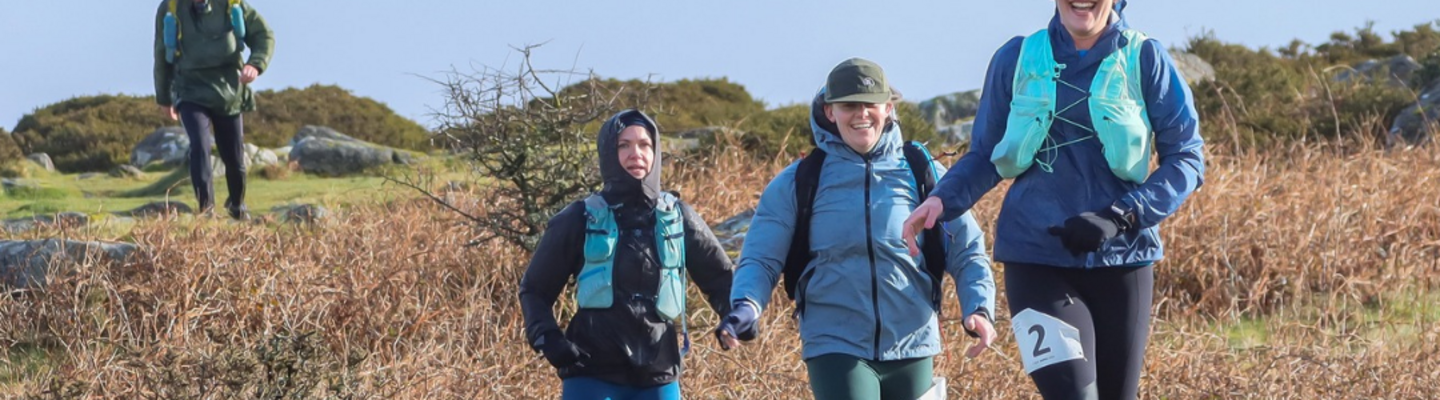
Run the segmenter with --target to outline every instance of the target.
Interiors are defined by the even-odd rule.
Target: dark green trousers
[[[806,360],[810,384],[816,400],[914,400],[932,387],[933,367],[933,357],[888,361],[873,361],[840,354],[827,354]]]

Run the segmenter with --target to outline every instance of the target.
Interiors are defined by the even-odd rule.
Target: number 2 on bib
[[[1012,330],[1021,349],[1022,363],[1027,374],[1044,367],[1066,361],[1086,358],[1078,329],[1056,317],[1028,308],[1012,317]]]

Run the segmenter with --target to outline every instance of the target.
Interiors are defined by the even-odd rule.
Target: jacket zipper
[[[866,165],[864,189],[866,240],[872,284],[872,304],[875,317],[875,325],[873,342],[875,355],[874,360],[880,360],[880,338],[882,329],[880,311],[878,303],[878,276],[875,259],[871,210],[870,183],[873,172],[873,165],[868,157],[864,157]]]

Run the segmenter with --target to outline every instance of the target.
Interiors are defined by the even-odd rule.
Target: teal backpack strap
[[[243,51],[245,44],[245,39],[247,36],[243,9],[241,0],[229,0],[228,3],[229,4],[228,11],[232,28],[236,41],[237,50]]]
[[[166,48],[165,60],[169,64],[173,64],[180,51],[178,46],[181,34],[177,12],[176,13],[178,0],[168,0],[167,13],[163,16],[162,27],[162,40]]]
[[[991,160],[1000,176],[1007,179],[1018,177],[1033,165],[1048,136],[1049,129],[1055,118],[1057,78],[1064,66],[1055,62],[1048,31],[1043,29],[1023,39],[1012,83],[1012,97],[1005,131],[992,151]]]
[[[601,196],[593,194],[585,199],[585,224],[583,254],[584,266],[576,278],[577,286],[575,294],[578,308],[609,308],[614,304],[613,276],[614,252],[618,237],[618,230],[612,209]]]
[[[1133,30],[1123,30],[1122,34],[1126,41],[1125,46],[1119,48],[1100,64],[1091,85],[1090,113],[1109,168],[1120,179],[1134,183],[1143,183],[1148,176],[1150,160],[1153,149],[1153,133],[1143,95],[1140,60],[1146,36],[1141,32]]]
[[[657,311],[663,319],[671,322],[678,320],[682,328],[684,344],[682,348],[682,356],[688,353],[691,343],[688,332],[688,323],[685,303],[687,280],[685,268],[684,217],[680,207],[678,197],[669,192],[662,192],[655,207],[657,251],[661,269],[659,286],[655,300]]]

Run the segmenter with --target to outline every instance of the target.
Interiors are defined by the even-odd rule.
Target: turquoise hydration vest
[[[167,12],[163,19],[163,41],[167,50],[166,55],[166,62],[172,65],[181,54],[179,44],[184,35],[180,26],[177,11],[182,0],[169,0]],[[227,0],[229,17],[233,33],[236,39],[237,48],[243,48],[246,28],[241,0]]]
[[[615,298],[613,287],[614,256],[619,234],[612,207],[601,196],[593,194],[585,199],[586,223],[584,254],[584,266],[577,278],[576,302],[580,308],[608,308],[612,306]],[[684,325],[686,287],[684,253],[684,227],[683,216],[676,197],[668,192],[662,192],[655,208],[655,231],[657,255],[661,266],[659,284],[654,301],[659,315],[667,321],[675,322],[678,318]],[[686,343],[688,349],[688,325]]]
[[[1153,135],[1141,86],[1140,55],[1146,36],[1138,31],[1125,30],[1121,33],[1128,43],[1105,58],[1100,65],[1088,92],[1088,103],[1093,129],[1063,118],[1059,114],[1080,103],[1074,103],[1057,111],[1057,82],[1074,87],[1058,78],[1065,65],[1056,63],[1047,29],[1040,31],[1024,39],[1014,78],[1011,108],[1004,135],[994,148],[991,159],[1002,178],[1015,178],[1037,163],[1047,172],[1052,171],[1049,163],[1035,158],[1039,152],[1053,150],[1094,136],[1100,140],[1109,169],[1120,179],[1142,184],[1149,174],[1149,161],[1153,146]],[[1050,127],[1056,118],[1091,132],[1090,136],[1070,142],[1042,147],[1048,139]]]

